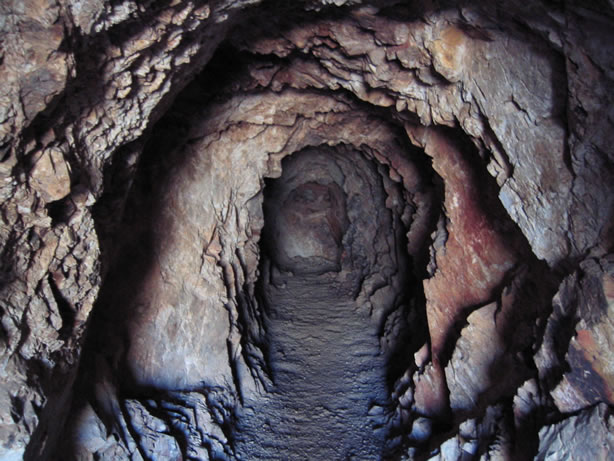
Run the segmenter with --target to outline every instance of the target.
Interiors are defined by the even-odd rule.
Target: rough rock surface
[[[613,338],[614,86],[614,10],[610,2],[460,2],[441,0],[413,3],[384,0],[305,0],[291,5],[257,0],[188,1],[164,0],[9,0],[0,4],[0,459],[271,459],[271,450],[285,450],[280,457],[345,459],[410,458],[547,458],[563,448],[600,455],[597,439],[611,443],[610,405],[614,404]],[[327,297],[338,309],[311,342],[304,338],[326,315]],[[293,169],[292,163],[311,148],[320,154],[310,167]],[[595,435],[592,447],[570,444],[572,431]],[[335,446],[313,442],[325,430],[345,439]],[[287,192],[267,181],[292,172]],[[283,431],[297,435],[297,445],[281,443]],[[264,416],[274,423],[259,437],[257,429]],[[309,305],[313,293],[311,317],[293,317]],[[292,372],[305,378],[305,388],[291,382]],[[328,409],[309,414],[309,404]]]
[[[565,413],[575,412],[599,402],[614,403],[613,386],[614,372],[610,355],[614,325],[612,309],[614,305],[614,270],[612,256],[599,260],[589,259],[581,263],[579,270],[565,279],[555,297],[554,310],[549,318],[543,344],[536,357],[536,362],[541,376],[552,387],[551,394],[558,409]],[[550,375],[562,372],[562,379],[557,383]]]
[[[378,331],[356,304],[347,288],[326,280],[325,276],[284,277],[280,275],[272,282],[283,286],[269,292],[266,302],[271,304],[270,320],[266,323],[271,338],[269,362],[274,385],[269,395],[246,398],[243,412],[239,415],[235,441],[238,459],[268,460],[305,459],[379,459],[382,455],[386,437],[385,412],[388,396],[386,382],[385,358],[380,353]]]
[[[269,339],[267,362],[273,386],[269,394],[245,397],[243,414],[239,414],[236,439],[237,456],[242,459],[378,459],[389,450],[385,446],[391,412],[387,382],[395,354],[409,333],[410,325],[400,322],[392,332],[385,327],[389,320],[408,315],[399,303],[401,280],[406,279],[404,261],[395,258],[400,245],[392,235],[383,234],[380,229],[393,228],[393,214],[385,205],[386,192],[374,164],[345,149],[313,148],[295,154],[284,162],[282,176],[267,187],[263,238],[287,233],[287,240],[268,237],[275,244],[267,249],[260,283],[265,318],[263,323]],[[369,308],[356,295],[372,276],[379,279],[377,303]],[[310,242],[311,254],[288,259],[285,251],[294,237]],[[310,226],[296,229],[287,221],[287,205],[310,221]],[[300,193],[301,201],[278,207],[277,200],[286,202]],[[336,220],[331,219],[330,210],[335,200],[337,204]],[[328,187],[312,188],[315,177]],[[323,198],[324,191],[331,191],[327,202]],[[337,256],[336,267],[328,262]],[[330,251],[336,244],[340,252]]]
[[[576,416],[572,416],[560,423],[545,427],[539,432],[540,441],[539,450],[535,458],[537,460],[587,459],[606,460],[610,458],[614,448],[614,435],[611,430],[614,420],[607,405],[600,404],[592,408],[585,409]]]

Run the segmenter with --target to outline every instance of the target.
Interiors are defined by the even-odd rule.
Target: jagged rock
[[[447,239],[435,254],[436,268],[435,275],[424,283],[433,354],[443,358],[445,343],[450,337],[450,330],[464,317],[466,309],[487,302],[505,275],[514,265],[517,259],[513,246],[513,239],[504,240],[495,230],[497,224],[491,215],[485,214],[477,196],[479,181],[463,152],[459,151],[443,133],[435,131],[414,130],[413,137],[424,147],[427,154],[433,157],[433,166],[442,177],[446,185],[445,205]]]
[[[507,373],[513,372],[512,363],[502,360],[505,350],[505,344],[496,329],[495,322],[498,307],[494,302],[471,313],[467,319],[469,325],[461,331],[461,337],[457,343],[452,357],[446,369],[446,380],[450,394],[450,405],[453,411],[470,412],[476,410],[479,406],[479,402],[485,392],[492,391],[502,382],[506,384],[510,381]]]
[[[316,420],[347,438],[335,448],[315,447],[325,457],[350,456],[352,444],[364,457],[427,456],[445,439],[440,456],[534,456],[538,448],[535,430],[572,411],[581,423],[589,405],[613,402],[611,365],[613,274],[611,270],[614,142],[612,42],[614,11],[608,2],[506,2],[473,4],[437,1],[409,4],[379,0],[308,0],[289,5],[258,0],[191,1],[13,0],[0,4],[0,345],[0,459],[47,459],[52,456],[109,459],[171,458],[232,459],[236,456],[232,434],[244,434],[240,455],[271,459],[264,446],[245,441],[260,421],[254,410],[269,401],[270,420],[312,423]],[[284,371],[284,356],[305,359],[317,351],[292,316],[265,296],[300,284],[300,277],[321,277],[308,286],[341,307],[327,326],[325,300],[319,300],[313,325],[331,346],[326,357],[341,375],[325,390],[337,390],[353,410],[317,412],[310,421],[303,404],[326,395],[289,398],[293,386],[273,379]],[[293,170],[283,158],[316,149],[338,159],[325,178],[319,164]],[[294,170],[279,211],[269,180]],[[55,449],[68,413],[71,420],[60,452]],[[262,438],[277,447],[276,428],[267,427]],[[304,412],[294,420],[283,407],[284,401]],[[311,457],[287,444],[285,457]],[[307,430],[295,446],[314,446]],[[347,415],[353,429],[344,431],[338,415]],[[272,315],[283,311],[288,325],[273,322]],[[301,339],[285,352],[292,331]],[[268,231],[272,220],[281,223],[277,234]],[[565,438],[568,426],[550,426]],[[518,435],[506,427],[513,414]]]
[[[182,456],[177,442],[172,436],[168,435],[169,431],[169,427],[160,419],[152,415],[139,401],[133,400],[127,400],[124,404],[126,409],[126,413],[130,419],[130,423],[139,442],[139,445],[149,459],[166,459],[174,461],[181,460]]]
[[[530,343],[527,339],[531,337],[535,329],[535,320],[544,315],[537,306],[543,303],[536,294],[537,288],[533,277],[541,277],[540,269],[530,271],[525,267],[515,270],[495,302],[476,308],[467,318],[467,325],[462,330],[449,362],[445,369],[446,380],[450,395],[450,404],[453,410],[460,413],[472,414],[506,396],[511,396],[533,373],[533,367],[526,361],[526,350]],[[531,302],[536,303],[536,311],[521,308]],[[543,290],[549,281],[541,280]]]
[[[593,407],[585,409],[575,416],[571,416],[559,423],[545,427],[539,431],[539,449],[534,459],[541,461],[545,460],[582,459],[608,460],[614,450],[614,436],[612,432],[614,421],[607,404],[599,404]]]
[[[106,426],[89,404],[85,404],[84,408],[75,416],[79,420],[74,424],[77,429],[71,436],[70,446],[72,446],[74,451],[74,458],[82,460],[94,460],[96,455],[101,459],[124,459],[129,458],[130,454],[122,445],[118,444],[116,439],[113,434],[108,434]],[[127,449],[135,450],[137,445],[133,445]]]
[[[418,414],[431,417],[438,417],[445,414],[449,404],[449,398],[444,375],[440,368],[429,364],[423,372],[417,372],[414,376],[415,393],[414,394],[415,410]]]
[[[269,250],[277,266],[284,270],[296,273],[320,273],[340,270],[341,266],[342,239],[347,230],[349,222],[345,195],[342,188],[344,173],[329,161],[335,153],[303,152],[299,157],[294,156],[286,163],[284,177],[289,178],[288,182],[276,181],[277,187],[270,188],[266,191],[270,199],[265,200],[265,220],[271,230],[262,237],[272,244]],[[302,160],[305,156],[309,156],[309,162]],[[293,167],[298,162],[301,167]]]
[[[70,175],[67,164],[60,151],[53,149],[45,150],[36,162],[34,167],[30,173],[31,181],[31,185],[41,196],[45,201],[50,202],[62,199],[70,193]]]
[[[439,448],[438,453],[429,459],[433,461],[446,461],[471,459],[490,460],[501,460],[512,459],[513,455],[510,442],[510,430],[506,423],[505,413],[501,406],[487,407],[483,417],[479,419],[470,419],[462,422],[458,429],[458,435],[445,441]]]
[[[564,280],[555,299],[554,310],[548,321],[544,343],[536,358],[541,375],[554,384],[551,394],[559,410],[563,412],[574,412],[599,402],[613,403],[614,375],[610,361],[611,341],[614,332],[611,311],[614,304],[613,282],[614,272],[611,255],[599,260],[587,260],[580,264],[580,270]],[[556,383],[557,376],[561,381]]]

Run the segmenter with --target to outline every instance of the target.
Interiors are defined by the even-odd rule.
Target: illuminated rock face
[[[279,268],[296,273],[319,273],[341,269],[342,240],[348,226],[348,220],[345,201],[346,196],[342,188],[343,172],[334,164],[334,158],[313,152],[294,154],[284,168],[284,175],[266,191],[265,206],[265,221],[268,225],[264,228],[263,243],[269,246],[272,257]]]
[[[614,373],[611,365],[613,282],[614,139],[612,54],[614,10],[603,2],[465,3],[319,0],[286,5],[277,2],[73,1],[4,2],[0,7],[0,203],[0,459],[455,459],[482,454],[503,459],[598,456],[614,449],[611,435]],[[570,441],[573,433],[593,446]]]

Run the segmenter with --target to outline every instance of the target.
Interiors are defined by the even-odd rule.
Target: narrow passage
[[[266,300],[270,313],[267,327],[270,340],[270,360],[275,388],[265,399],[246,402],[244,414],[240,416],[236,442],[237,454],[241,460],[359,460],[380,459],[385,436],[381,412],[387,397],[384,362],[379,352],[379,340],[368,318],[361,314],[353,298],[336,282],[332,272],[321,275],[280,276],[266,291]]]

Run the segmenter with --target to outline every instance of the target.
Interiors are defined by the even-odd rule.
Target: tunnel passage
[[[404,322],[393,332],[384,330],[371,315],[371,311],[357,299],[363,282],[377,273],[381,281],[377,289],[386,293],[375,307],[385,313],[383,322],[393,317],[398,320],[407,318],[405,299],[409,269],[407,257],[399,257],[405,250],[398,234],[400,219],[385,205],[388,197],[382,183],[387,180],[396,199],[400,196],[387,177],[378,173],[375,163],[348,146],[323,146],[305,149],[284,159],[280,178],[268,180],[264,193],[264,226],[261,241],[262,255],[259,288],[267,340],[267,361],[273,383],[272,389],[265,395],[246,400],[238,416],[235,443],[238,457],[244,459],[380,459],[391,448],[386,445],[389,429],[391,384],[388,363],[395,348],[407,343],[411,327]],[[382,345],[383,335],[392,344]]]
[[[346,208],[346,195],[334,178],[334,174],[322,164],[326,161],[313,154],[295,154],[290,158],[297,161],[291,163],[286,160],[283,168],[284,174],[265,188],[264,203],[264,214],[265,224],[261,244],[268,249],[269,256],[280,269],[300,274],[339,271],[341,262],[342,240],[348,226],[348,220]],[[339,170],[337,176],[343,174]]]
[[[348,226],[348,218],[346,208],[346,196],[339,184],[341,171],[330,171],[333,165],[326,169],[326,159],[318,158],[316,154],[303,153],[295,154],[285,162],[282,177],[273,181],[265,188],[264,203],[264,215],[265,223],[261,245],[268,249],[269,256],[280,269],[296,273],[320,273],[340,270],[341,254],[343,248],[342,240]]]
[[[285,459],[319,457],[325,459],[385,459],[409,452],[428,453],[450,427],[444,369],[452,351],[446,339],[468,315],[464,309],[484,302],[512,265],[517,232],[501,212],[484,211],[476,196],[494,204],[493,184],[475,172],[482,162],[474,145],[457,129],[424,128],[389,111],[376,110],[348,95],[296,89],[247,91],[254,83],[240,78],[226,86],[209,88],[205,78],[193,80],[155,129],[127,200],[115,262],[101,294],[84,368],[96,395],[73,412],[69,451],[85,450],[98,426],[98,413],[108,414],[124,443],[105,442],[94,450],[112,456],[134,449],[151,459],[167,459],[179,453],[199,459]],[[471,400],[460,390],[453,398]],[[451,264],[463,265],[460,276]]]
[[[299,24],[289,36],[247,43],[240,33],[224,44],[206,69],[185,88],[142,145],[125,147],[145,150],[138,166],[125,162],[137,170],[117,232],[116,254],[100,296],[85,359],[90,394],[73,413],[71,447],[108,460],[137,453],[148,459],[194,458],[223,460],[276,458],[369,459],[422,456],[432,452],[466,420],[489,436],[462,434],[473,443],[489,443],[507,430],[504,424],[509,416],[487,408],[494,402],[510,398],[531,373],[530,340],[543,300],[532,301],[533,254],[498,199],[501,184],[509,185],[512,171],[480,112],[435,71],[419,51],[406,52],[391,45],[407,35],[382,38],[391,41],[387,56],[372,46],[368,24],[339,24],[325,14],[317,28],[311,23]],[[391,96],[415,87],[430,104],[407,98],[394,103]],[[99,434],[102,418],[112,426],[112,435]],[[486,348],[481,342],[507,346]],[[516,309],[524,304],[536,309]]]
[[[561,458],[597,459],[606,446],[614,453],[610,416],[614,398],[614,372],[611,367],[614,232],[613,1],[520,1],[280,0],[32,0],[0,2],[0,178],[0,459],[47,460],[61,439],[72,446],[57,458],[100,459],[234,459],[234,427],[245,404],[274,390],[265,290],[258,285],[264,266],[262,201],[265,179],[281,175],[281,159],[310,147],[347,145],[384,165],[384,173],[403,190],[401,220],[407,230],[407,254],[411,259],[420,291],[427,320],[420,340],[398,353],[398,369],[387,382],[395,428],[386,438],[407,437],[400,458],[544,459],[562,450]],[[340,202],[335,188],[320,179],[300,183],[286,219],[306,236],[317,235],[316,246],[287,239],[285,265],[305,279],[358,268],[362,251],[340,252],[338,242],[347,245],[353,222],[333,219]],[[394,332],[400,315],[379,310],[390,282],[374,276],[365,278],[355,300],[384,331]],[[71,430],[61,435],[71,400],[75,401]],[[429,159],[432,169],[411,167],[421,155]],[[439,178],[441,194],[430,194],[429,179]],[[380,335],[382,349],[395,334]]]

